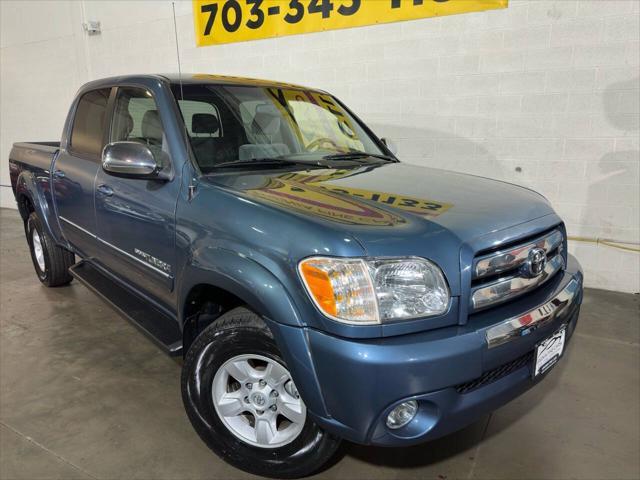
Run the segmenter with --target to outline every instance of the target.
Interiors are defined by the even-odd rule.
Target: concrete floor
[[[184,413],[179,390],[180,363],[165,356],[142,335],[76,281],[64,288],[47,289],[38,282],[32,267],[18,214],[12,210],[0,210],[0,479],[98,478],[109,479],[227,479],[254,478],[223,463],[206,448],[192,429]],[[437,441],[406,449],[386,449],[344,445],[339,461],[316,478],[337,479],[569,478],[640,479],[640,329],[638,296],[589,289],[586,294],[579,327],[565,357],[544,382],[516,400],[467,429]]]

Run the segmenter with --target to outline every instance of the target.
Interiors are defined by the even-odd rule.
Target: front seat
[[[219,163],[237,160],[238,152],[238,144],[232,140],[229,135],[225,135],[214,137],[220,130],[220,123],[216,115],[205,113],[197,113],[192,115],[192,130],[193,134],[207,134],[210,136],[199,136],[191,138],[192,147],[197,160],[201,167],[212,167]]]
[[[290,154],[290,149],[286,144],[275,140],[281,140],[283,136],[283,131],[287,133],[288,129],[281,129],[281,116],[277,109],[271,105],[259,105],[256,110],[251,126],[252,143],[247,144],[240,146],[239,153],[240,160],[246,160],[284,156]]]
[[[149,110],[143,115],[141,126],[141,133],[143,138],[149,146],[162,147],[163,141],[163,130],[159,114],[157,110]]]
[[[252,133],[254,138],[254,144],[273,144],[275,136],[280,133],[281,123],[281,116],[275,107],[261,105],[257,107],[251,126]]]
[[[129,113],[125,111],[126,112],[119,112],[117,121],[116,125],[116,129],[115,133],[113,137],[116,141],[130,141],[130,135],[132,131],[134,126],[134,122],[132,117]]]

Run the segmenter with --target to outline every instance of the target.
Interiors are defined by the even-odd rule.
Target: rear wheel
[[[321,430],[307,414],[306,407],[298,392],[288,369],[278,350],[270,332],[259,316],[245,308],[237,308],[224,315],[201,333],[191,346],[184,362],[182,378],[182,394],[187,413],[198,434],[217,455],[238,468],[259,475],[281,478],[297,478],[314,473],[329,461],[339,446],[340,440]]]
[[[73,277],[69,274],[68,270],[75,262],[74,254],[63,248],[55,244],[52,239],[44,230],[40,220],[35,212],[30,214],[26,226],[26,233],[34,268],[38,277],[42,283],[49,287],[54,287],[66,285],[72,281]]]

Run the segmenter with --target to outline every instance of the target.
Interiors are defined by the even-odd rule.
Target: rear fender
[[[20,212],[26,222],[28,214],[22,206],[21,201],[25,196],[29,200],[39,218],[46,233],[52,238],[56,244],[60,244],[66,247],[67,245],[61,232],[58,223],[55,219],[55,214],[46,198],[45,194],[39,184],[44,183],[50,186],[50,181],[49,177],[44,175],[38,176],[32,172],[26,171],[22,171],[16,182],[15,196],[19,206]]]

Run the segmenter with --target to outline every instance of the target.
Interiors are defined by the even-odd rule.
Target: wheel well
[[[24,221],[28,220],[29,215],[35,211],[35,209],[30,199],[27,195],[23,194],[19,196],[18,202],[18,209],[20,214]]]
[[[243,300],[230,292],[214,286],[206,284],[201,284],[192,288],[187,297],[184,306],[183,351],[185,356],[191,344],[202,330],[212,323],[223,314],[235,308],[247,304]]]

